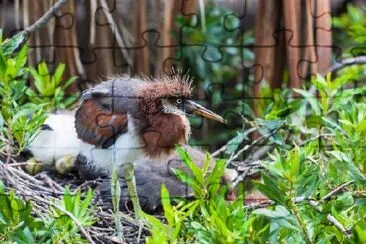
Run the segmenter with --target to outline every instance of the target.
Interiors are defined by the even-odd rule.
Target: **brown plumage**
[[[145,155],[151,158],[156,158],[163,155],[167,155],[171,154],[176,144],[183,145],[187,142],[190,134],[190,129],[189,122],[186,115],[191,113],[223,122],[223,119],[219,116],[197,104],[189,100],[192,91],[190,78],[176,76],[151,79],[145,77],[141,78],[134,78],[123,76],[109,81],[103,82],[83,93],[82,102],[75,115],[75,126],[78,136],[81,140],[98,148],[108,148],[113,145],[120,136],[131,134],[136,135]]]
[[[106,112],[100,107],[96,101],[90,100],[85,100],[83,106],[80,106],[76,114],[76,118],[79,120],[76,127],[78,132],[79,137],[84,141],[90,144],[96,145],[97,147],[108,148],[108,142],[112,139],[117,135],[127,132],[127,114],[105,114]]]

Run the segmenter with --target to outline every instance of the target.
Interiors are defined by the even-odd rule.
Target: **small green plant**
[[[64,212],[66,211],[75,217],[82,227],[88,227],[96,221],[91,203],[93,197],[93,193],[90,189],[83,200],[81,198],[81,192],[79,191],[73,196],[66,187],[64,195],[58,204],[58,208],[51,206],[48,213],[43,213],[41,216],[34,213],[31,202],[23,200],[15,195],[14,191],[5,192],[3,184],[1,184],[0,203],[1,203],[0,214],[0,241],[10,241],[20,243],[64,243],[86,242],[83,237],[79,234],[79,228],[73,220]]]
[[[147,238],[147,243],[173,243],[188,242],[211,243],[230,243],[243,242],[246,238],[249,232],[249,228],[252,220],[248,217],[247,212],[243,204],[243,196],[238,197],[236,201],[228,203],[225,199],[226,189],[221,183],[221,179],[224,175],[225,165],[225,160],[217,160],[214,167],[211,168],[211,159],[208,154],[202,168],[198,167],[192,160],[185,150],[178,147],[177,151],[189,172],[185,172],[179,169],[173,169],[178,179],[185,183],[193,190],[194,200],[189,201],[178,199],[175,205],[170,204],[172,200],[165,186],[161,189],[163,209],[167,224],[164,223],[155,217],[146,214],[142,215],[147,219],[147,226],[151,228],[152,235]]]
[[[93,197],[93,192],[90,188],[83,199],[81,199],[81,192],[79,189],[73,196],[70,191],[66,186],[64,194],[60,202],[55,204],[60,207],[50,206],[50,214],[47,221],[50,227],[51,234],[53,242],[57,242],[65,240],[73,243],[83,241],[83,239],[79,233],[80,229],[73,219],[67,214],[64,212],[67,212],[75,217],[81,226],[88,227],[95,223],[96,219],[93,208],[91,205]]]
[[[27,46],[23,46],[18,53],[14,53],[10,54],[6,52],[9,48],[5,50],[6,45],[1,45],[4,43],[11,43],[11,41],[2,41],[0,30],[0,97],[1,101],[0,118],[0,149],[9,144],[10,153],[14,153],[13,151],[19,152],[23,150],[26,145],[32,140],[40,126],[42,125],[46,117],[42,104],[38,104],[29,103],[26,95],[25,94],[28,88],[27,83],[28,74],[26,64],[28,50]]]
[[[8,154],[16,154],[22,151],[32,140],[36,136],[39,129],[46,119],[46,112],[61,108],[68,108],[77,98],[74,94],[66,98],[64,90],[68,88],[77,78],[72,76],[61,85],[65,68],[65,64],[59,64],[56,69],[53,75],[50,75],[46,64],[43,62],[38,65],[38,70],[27,67],[27,61],[28,47],[19,45],[24,42],[24,36],[20,35],[16,35],[10,39],[2,40],[2,31],[0,28],[0,127],[0,152],[6,150]],[[34,82],[37,92],[33,91],[28,84],[29,72],[34,78]]]
[[[77,94],[70,95],[66,97],[65,94],[66,89],[74,83],[77,78],[76,76],[71,77],[62,83],[62,79],[65,69],[65,64],[60,63],[56,68],[54,73],[50,75],[50,73],[45,62],[38,63],[37,69],[32,67],[28,68],[30,73],[34,79],[34,83],[36,90],[36,92],[29,88],[26,92],[29,97],[30,101],[36,104],[46,104],[46,108],[49,110],[64,109],[68,107],[74,103],[77,98]]]
[[[364,54],[364,47],[356,48],[362,45],[366,42],[365,36],[366,30],[365,26],[366,22],[366,12],[365,8],[360,8],[348,3],[347,8],[347,12],[342,14],[339,16],[332,18],[333,31],[334,33],[333,35],[334,43],[336,43],[345,50],[346,55],[353,57],[353,56],[358,55]],[[343,31],[348,30],[350,31]]]
[[[1,192],[0,195],[0,202],[1,206],[0,211],[0,241],[11,241],[19,243],[33,243],[37,240],[39,240],[42,234],[42,230],[45,229],[45,223],[41,221],[41,219],[32,216],[32,208],[30,203],[19,198],[15,196],[15,192],[11,191],[9,193]]]

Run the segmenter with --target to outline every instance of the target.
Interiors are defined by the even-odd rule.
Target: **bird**
[[[82,93],[78,108],[74,111],[51,114],[46,121],[41,132],[28,147],[36,159],[50,165],[56,160],[65,157],[83,161],[97,172],[110,173],[114,166],[118,167],[126,163],[145,162],[140,159],[145,159],[152,163],[166,162],[174,153],[176,145],[186,145],[191,134],[190,124],[187,116],[195,115],[222,123],[226,123],[222,117],[191,100],[192,90],[192,79],[187,76],[172,75],[154,78],[143,76],[132,77],[124,75],[104,81],[93,87],[86,90]]]
[[[187,115],[195,115],[222,123],[226,123],[222,117],[191,100],[192,88],[192,80],[187,76],[172,75],[157,78],[120,76],[103,82],[87,90],[82,94],[81,103],[75,114],[75,129],[78,137],[86,146],[81,149],[80,155],[84,156],[88,161],[92,161],[94,166],[109,171],[114,164],[118,166],[144,158],[158,162],[169,157],[174,151],[176,145],[186,145],[192,132]]]

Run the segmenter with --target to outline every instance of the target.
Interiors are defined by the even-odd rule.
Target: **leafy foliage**
[[[63,73],[65,69],[65,64],[59,64],[56,69],[54,74],[50,76],[46,64],[43,62],[38,65],[38,70],[27,66],[27,61],[28,47],[25,45],[21,45],[24,41],[24,36],[18,34],[11,38],[3,41],[1,28],[0,31],[0,98],[1,102],[0,117],[0,149],[4,149],[5,144],[13,151],[19,152],[23,150],[28,143],[36,136],[39,128],[43,123],[46,118],[45,112],[54,110],[60,108],[65,108],[71,105],[77,97],[73,95],[66,98],[64,90],[76,80],[76,77],[72,77],[66,81],[61,86]],[[35,78],[35,86],[38,92],[34,92],[28,85],[29,71]]]
[[[31,215],[32,208],[29,202],[26,202],[19,198],[15,196],[14,192],[6,193],[2,192],[0,195],[1,208],[0,209],[0,240],[5,241],[12,241],[26,243],[33,243],[42,235],[42,231],[45,227],[45,223]]]
[[[0,125],[0,147],[6,144],[16,148],[19,151],[23,150],[27,143],[29,143],[38,129],[44,121],[46,117],[44,113],[43,106],[30,103],[27,103],[27,97],[23,95],[27,89],[27,70],[25,66],[27,58],[27,45],[21,48],[19,53],[11,55],[5,55],[6,48],[0,50],[0,96],[1,102]],[[1,43],[1,36],[0,38],[0,45]]]
[[[223,176],[225,168],[225,160],[216,160],[214,168],[210,169],[211,157],[207,155],[203,168],[197,167],[188,154],[182,149],[178,147],[177,150],[186,167],[190,170],[188,174],[178,169],[174,170],[175,175],[193,189],[194,197],[194,201],[188,201],[183,199],[179,199],[177,205],[171,205],[169,193],[165,186],[162,187],[162,203],[167,224],[165,224],[155,217],[145,214],[143,215],[151,229],[152,235],[146,239],[148,243],[158,243],[167,242],[171,243],[186,242],[211,243],[231,243],[244,241],[248,236],[250,224],[252,220],[247,217],[247,212],[243,204],[243,196],[239,197],[235,202],[230,203],[225,200],[225,196],[227,189],[221,185],[221,177]]]
[[[34,83],[37,91],[37,93],[32,90],[31,88],[27,89],[27,94],[31,102],[38,104],[46,103],[47,109],[52,110],[59,108],[64,109],[68,107],[76,101],[77,97],[76,95],[70,95],[65,99],[65,92],[68,87],[70,87],[77,78],[76,76],[71,77],[61,84],[63,75],[65,70],[65,64],[60,63],[56,68],[53,75],[50,74],[45,62],[38,63],[37,69],[30,67],[29,71],[34,79]]]
[[[336,43],[346,50],[343,52],[350,57],[361,55],[365,55],[365,50],[363,45],[366,43],[366,30],[365,26],[366,22],[366,12],[364,8],[360,8],[352,5],[353,4],[347,4],[347,12],[337,17],[332,18],[333,29],[334,33],[333,37],[334,39],[334,43]],[[343,31],[347,29],[349,31]]]
[[[261,180],[255,182],[255,188],[269,198],[268,207],[253,208],[243,204],[243,196],[231,204],[226,201],[218,181],[223,174],[225,162],[217,161],[214,169],[209,174],[207,160],[203,168],[196,166],[187,153],[178,148],[178,152],[190,172],[188,174],[176,169],[176,176],[191,187],[196,198],[188,206],[186,200],[179,200],[176,206],[170,204],[168,191],[163,187],[162,192],[165,216],[167,225],[156,219],[148,218],[153,234],[147,239],[153,243],[160,238],[173,242],[198,242],[210,243],[214,242],[227,243],[245,242],[256,243],[268,242],[303,243],[362,243],[366,236],[364,231],[366,215],[366,191],[365,152],[366,108],[365,103],[366,87],[347,88],[351,76],[355,77],[355,67],[350,67],[341,72],[340,76],[332,80],[330,74],[325,78],[319,75],[310,81],[316,90],[296,89],[278,94],[278,97],[266,105],[271,108],[263,118],[253,118],[252,124],[256,125],[260,134],[267,135],[270,131],[275,132],[269,139],[275,149],[262,163],[263,168]],[[239,148],[233,144],[245,139],[247,131],[242,131],[232,141],[233,145],[229,145],[227,154],[238,152]],[[295,92],[302,97],[292,96]],[[290,93],[291,97],[282,97]],[[319,94],[318,98],[313,94]]]
[[[205,11],[198,12],[195,17],[191,19],[180,15],[175,18],[175,23],[178,31],[173,34],[180,48],[176,55],[180,62],[182,71],[188,73],[195,79],[195,83],[201,91],[207,91],[205,93],[201,92],[198,96],[198,99],[204,99],[209,101],[210,106],[216,111],[226,111],[230,114],[237,105],[235,102],[228,106],[227,101],[231,99],[240,99],[246,95],[251,91],[251,83],[253,79],[250,75],[242,80],[237,77],[242,77],[243,69],[250,66],[254,59],[253,51],[249,48],[245,48],[239,47],[253,43],[253,33],[249,31],[242,33],[239,27],[241,21],[227,9],[215,6],[211,0],[205,3]],[[218,132],[214,135],[209,133],[198,143],[203,144],[217,144],[218,141],[227,141],[235,132],[230,133],[226,130],[225,132],[220,132],[220,128],[209,128]],[[202,123],[200,119],[191,118],[192,127],[197,127],[202,128]],[[228,98],[225,102],[223,97]],[[196,143],[191,139],[194,144]]]
[[[94,223],[96,219],[93,214],[93,209],[91,203],[93,197],[93,193],[90,189],[82,200],[80,190],[73,196],[68,189],[65,189],[65,193],[59,204],[60,208],[50,207],[49,212],[46,216],[35,216],[30,202],[17,197],[13,191],[5,192],[2,186],[0,197],[1,208],[0,209],[0,241],[10,241],[20,243],[52,243],[67,242],[65,243],[86,242],[79,233],[79,228],[71,218],[64,213],[67,211],[74,216],[83,227],[87,227]]]
[[[0,114],[0,152],[6,149],[9,154],[20,153],[33,139],[46,118],[46,111],[52,111],[59,108],[66,108],[75,101],[76,96],[66,97],[64,92],[77,78],[73,77],[63,82],[62,78],[65,68],[65,64],[59,64],[52,76],[44,62],[40,63],[37,70],[27,66],[28,47],[24,44],[25,36],[20,33],[9,39],[3,41],[1,28],[0,30],[0,99],[1,103]],[[0,240],[6,242],[29,243],[75,243],[86,242],[83,237],[79,234],[80,226],[87,227],[93,224],[96,220],[91,204],[94,193],[90,189],[85,195],[78,191],[73,195],[67,187],[60,201],[49,206],[49,212],[39,211],[37,204],[35,208],[30,202],[16,196],[12,190],[4,191],[5,187],[1,183],[0,196]],[[29,73],[35,78],[36,93],[28,84]]]
[[[74,216],[77,219],[81,226],[86,227],[90,226],[97,220],[93,213],[94,209],[91,205],[92,204],[93,194],[92,190],[89,189],[82,201],[81,196],[81,192],[82,191],[78,190],[75,195],[72,195],[69,189],[65,188],[64,194],[60,202],[56,204],[59,208],[53,207],[50,208],[50,214],[47,221],[50,228],[52,239],[57,242],[58,241],[67,240],[73,242],[79,242],[83,240],[79,233],[79,228],[73,219],[68,215],[64,213],[67,212]]]

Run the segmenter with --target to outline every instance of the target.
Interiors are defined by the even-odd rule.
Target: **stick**
[[[327,200],[332,196],[336,194],[344,188],[354,183],[354,181],[350,181],[348,182],[347,182],[341,185],[334,189],[330,192],[329,193],[322,197],[321,202],[323,202]]]
[[[64,4],[69,0],[59,0],[41,17],[35,22],[31,25],[25,28],[21,33],[25,35],[25,36],[29,36],[30,34],[35,32],[46,25],[54,15],[54,13],[58,11],[62,6]]]
[[[350,58],[342,60],[341,63],[338,63],[330,67],[323,75],[327,74],[328,73],[335,73],[340,70],[348,66],[358,64],[366,64],[366,56],[357,56],[359,57]]]
[[[117,42],[121,50],[122,54],[126,60],[128,64],[132,65],[132,60],[128,54],[124,47],[126,46],[123,38],[119,32],[117,28],[117,26],[112,16],[108,11],[108,6],[105,0],[100,0],[100,3],[102,7],[102,9],[105,14],[105,16],[110,24],[111,28],[113,26],[115,27],[114,32],[116,39]],[[112,30],[113,32],[113,29]]]
[[[327,216],[327,220],[333,224],[335,226],[342,232],[348,237],[346,238],[350,238],[351,236],[348,230],[336,219],[332,215],[328,214]]]
[[[244,146],[243,148],[239,150],[236,154],[229,158],[228,162],[226,163],[228,164],[239,157],[239,155],[246,151],[247,151],[254,146],[260,143],[261,142],[266,140],[272,136],[281,128],[282,128],[285,123],[284,121],[278,128],[272,130],[271,132],[264,136],[262,136],[253,141],[252,144]]]
[[[219,149],[212,153],[211,156],[214,157],[225,151],[226,151],[227,148],[229,144],[229,142],[223,146]],[[246,132],[247,136],[248,135],[258,129],[256,128],[252,128],[247,131]]]

